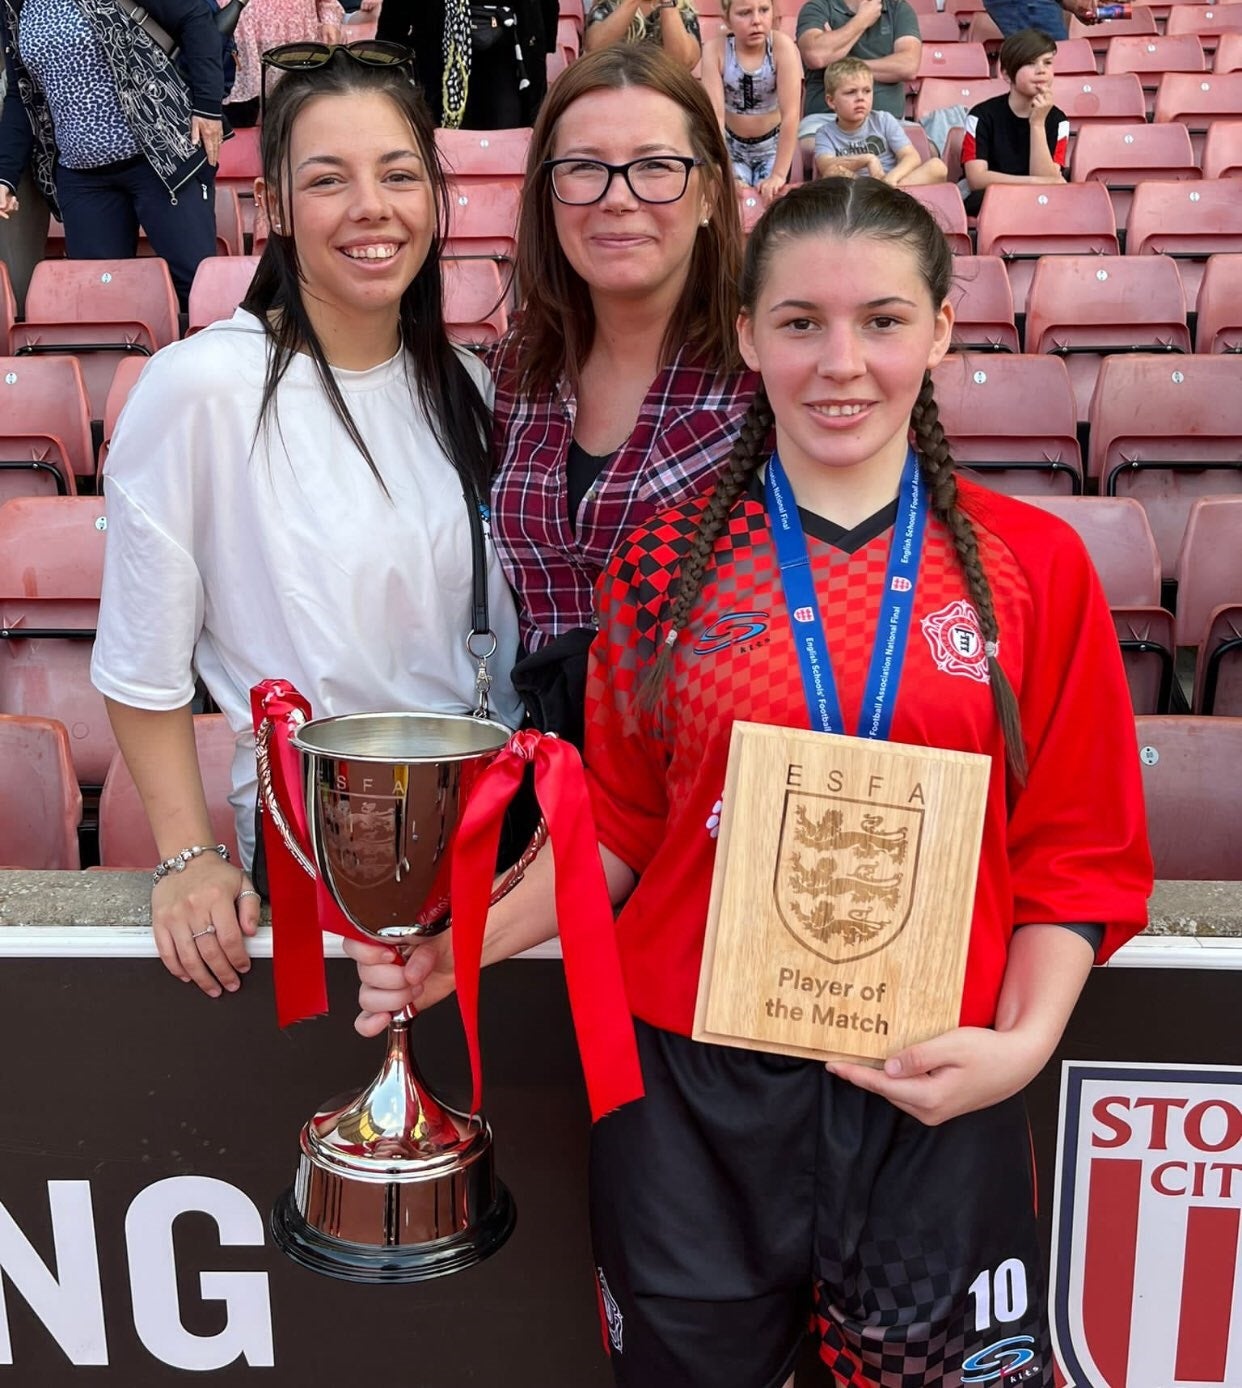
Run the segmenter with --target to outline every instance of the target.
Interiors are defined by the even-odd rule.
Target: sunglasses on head
[[[414,60],[413,51],[404,45],[380,40],[370,40],[339,44],[312,42],[293,43],[276,46],[261,53],[261,63],[263,74],[260,96],[261,111],[265,108],[268,70],[273,69],[283,72],[302,72],[313,71],[325,66],[339,54],[366,66],[380,68],[393,68],[412,67]]]

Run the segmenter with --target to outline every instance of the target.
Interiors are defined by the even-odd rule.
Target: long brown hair
[[[387,489],[371,453],[351,415],[305,307],[302,291],[303,278],[293,233],[290,150],[294,124],[307,103],[320,96],[381,94],[389,98],[408,123],[431,185],[437,223],[424,263],[399,300],[399,330],[413,389],[436,438],[474,497],[486,498],[491,476],[490,411],[448,336],[442,312],[441,254],[449,214],[447,183],[436,153],[433,122],[407,70],[400,66],[382,68],[359,63],[342,50],[318,69],[286,72],[269,96],[262,129],[261,158],[269,211],[281,214],[281,232],[270,235],[242,306],[263,323],[270,347],[256,434],[276,416],[278,386],[298,351],[308,352],[330,404],[382,488]]]
[[[753,312],[772,258],[783,245],[802,238],[868,236],[907,246],[914,254],[934,306],[946,300],[953,278],[953,259],[941,229],[921,202],[877,179],[829,178],[794,187],[764,213],[748,241],[741,285],[742,312]],[[985,646],[991,690],[1004,737],[1008,767],[1017,781],[1025,780],[1026,764],[1017,699],[999,660],[999,632],[993,597],[972,521],[958,503],[953,456],[939,419],[930,372],[926,373],[911,415],[911,431],[933,511],[948,530],[978,615]],[[668,635],[647,678],[643,696],[649,705],[657,701],[671,663],[673,646],[689,620],[729,513],[765,457],[774,416],[761,386],[742,424],[737,439],[703,512],[699,527],[680,569],[667,620]]]
[[[699,82],[652,43],[613,45],[580,58],[549,88],[532,133],[519,220],[516,277],[524,298],[518,328],[519,391],[528,394],[547,394],[564,375],[574,380],[594,341],[595,321],[588,285],[571,267],[556,237],[550,177],[543,164],[552,154],[557,125],[569,105],[592,92],[645,87],[669,98],[684,111],[693,155],[704,161],[698,173],[715,191],[715,203],[709,223],[699,231],[683,293],[669,321],[661,350],[661,365],[667,365],[685,345],[701,360],[727,371],[741,368],[735,329],[738,306],[736,287],[741,265],[741,230],[727,149],[711,105]]]

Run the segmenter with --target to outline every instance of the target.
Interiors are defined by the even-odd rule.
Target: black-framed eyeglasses
[[[597,160],[573,157],[546,160],[542,166],[550,172],[553,194],[561,204],[577,206],[591,205],[603,199],[616,176],[622,176],[635,198],[644,203],[663,204],[679,201],[686,192],[691,171],[706,162],[699,158],[675,155],[649,155],[616,165]]]
[[[260,95],[260,113],[265,113],[268,69],[284,72],[307,72],[326,66],[339,52],[362,65],[380,68],[414,67],[414,52],[404,45],[382,40],[361,40],[345,44],[314,42],[290,43],[268,49],[261,55],[262,79]]]

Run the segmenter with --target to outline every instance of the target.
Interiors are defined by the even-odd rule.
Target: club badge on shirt
[[[990,682],[986,650],[978,616],[972,604],[962,598],[921,619],[921,625],[937,668],[944,673],[963,676],[985,684]]]

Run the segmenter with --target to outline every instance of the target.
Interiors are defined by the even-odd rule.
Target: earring
[[[706,227],[710,224],[710,217],[704,217],[701,221],[701,226]]]

